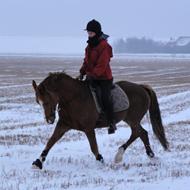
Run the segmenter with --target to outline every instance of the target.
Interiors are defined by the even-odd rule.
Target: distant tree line
[[[174,41],[175,40],[171,40],[167,42],[156,41],[152,39],[148,39],[144,37],[143,38],[139,38],[134,37],[130,38],[124,39],[119,39],[114,42],[114,45],[113,43],[115,53],[159,53],[178,54],[178,53],[183,54],[190,53],[190,39],[189,37],[189,42],[186,38],[187,41],[185,45],[179,45],[178,42],[182,37],[181,37]]]

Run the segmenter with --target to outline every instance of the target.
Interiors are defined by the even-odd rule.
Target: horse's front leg
[[[46,157],[49,151],[53,146],[64,134],[64,133],[68,131],[70,129],[66,126],[65,126],[62,120],[59,120],[52,135],[48,141],[45,148],[42,152],[40,156],[40,158],[36,159],[37,160],[32,163],[33,167],[33,168],[37,168],[42,169],[43,165],[43,163],[46,159]]]
[[[98,146],[97,143],[94,128],[93,130],[87,131],[85,133],[88,139],[91,149],[92,152],[96,158],[96,160],[97,160],[103,163],[104,161],[102,156],[99,152],[98,150]]]

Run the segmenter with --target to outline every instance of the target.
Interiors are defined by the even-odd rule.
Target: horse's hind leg
[[[118,150],[118,151],[115,157],[115,163],[118,163],[122,161],[123,157],[123,155],[128,146],[133,142],[139,137],[139,131],[137,126],[135,124],[134,127],[131,127],[132,131],[132,133],[128,141],[121,146],[120,147]]]
[[[97,143],[94,128],[93,130],[87,131],[85,133],[88,139],[91,149],[92,152],[96,158],[96,160],[101,161],[99,162],[103,162],[104,161],[102,156],[103,155],[99,154],[98,147]]]
[[[62,125],[64,125],[61,120],[59,120],[52,135],[48,141],[45,148],[42,152],[39,159],[35,159],[37,160],[32,163],[32,164],[34,168],[37,168],[42,169],[43,165],[43,161],[44,162],[49,151],[53,146],[64,134],[66,132],[70,129],[65,126]]]
[[[152,158],[153,156],[154,158],[154,154],[150,146],[148,135],[148,133],[140,124],[140,138],[142,141],[145,147],[147,155]]]

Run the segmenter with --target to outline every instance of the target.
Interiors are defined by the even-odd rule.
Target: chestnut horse
[[[35,91],[36,101],[43,106],[45,117],[48,124],[54,124],[56,112],[56,107],[58,107],[58,112],[59,118],[54,131],[47,143],[39,158],[33,162],[33,166],[42,169],[43,164],[49,151],[53,146],[65,133],[71,129],[82,131],[86,134],[92,151],[97,160],[103,162],[103,157],[99,152],[95,134],[95,128],[99,128],[108,127],[106,120],[103,116],[100,120],[99,113],[98,113],[89,87],[86,81],[80,81],[73,78],[63,72],[58,73],[50,73],[48,77],[46,78],[38,85],[33,80],[33,87]],[[132,132],[130,137],[124,144],[120,146],[115,157],[115,162],[121,162],[124,153],[128,146],[139,137],[142,141],[145,147],[147,155],[154,158],[154,154],[150,146],[148,135],[148,133],[142,126],[140,122],[149,109],[152,127],[154,133],[165,150],[168,149],[168,145],[163,126],[158,102],[156,94],[151,87],[144,85],[137,84],[125,81],[119,81],[117,83],[129,97],[130,106],[127,110],[115,113],[114,116],[116,122],[123,120],[131,127]]]

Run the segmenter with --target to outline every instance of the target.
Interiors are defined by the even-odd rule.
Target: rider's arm
[[[82,67],[80,69],[80,73],[81,75],[85,75],[86,73],[86,69],[87,59],[86,61],[87,57],[87,51],[85,48],[85,57],[83,61]]]

